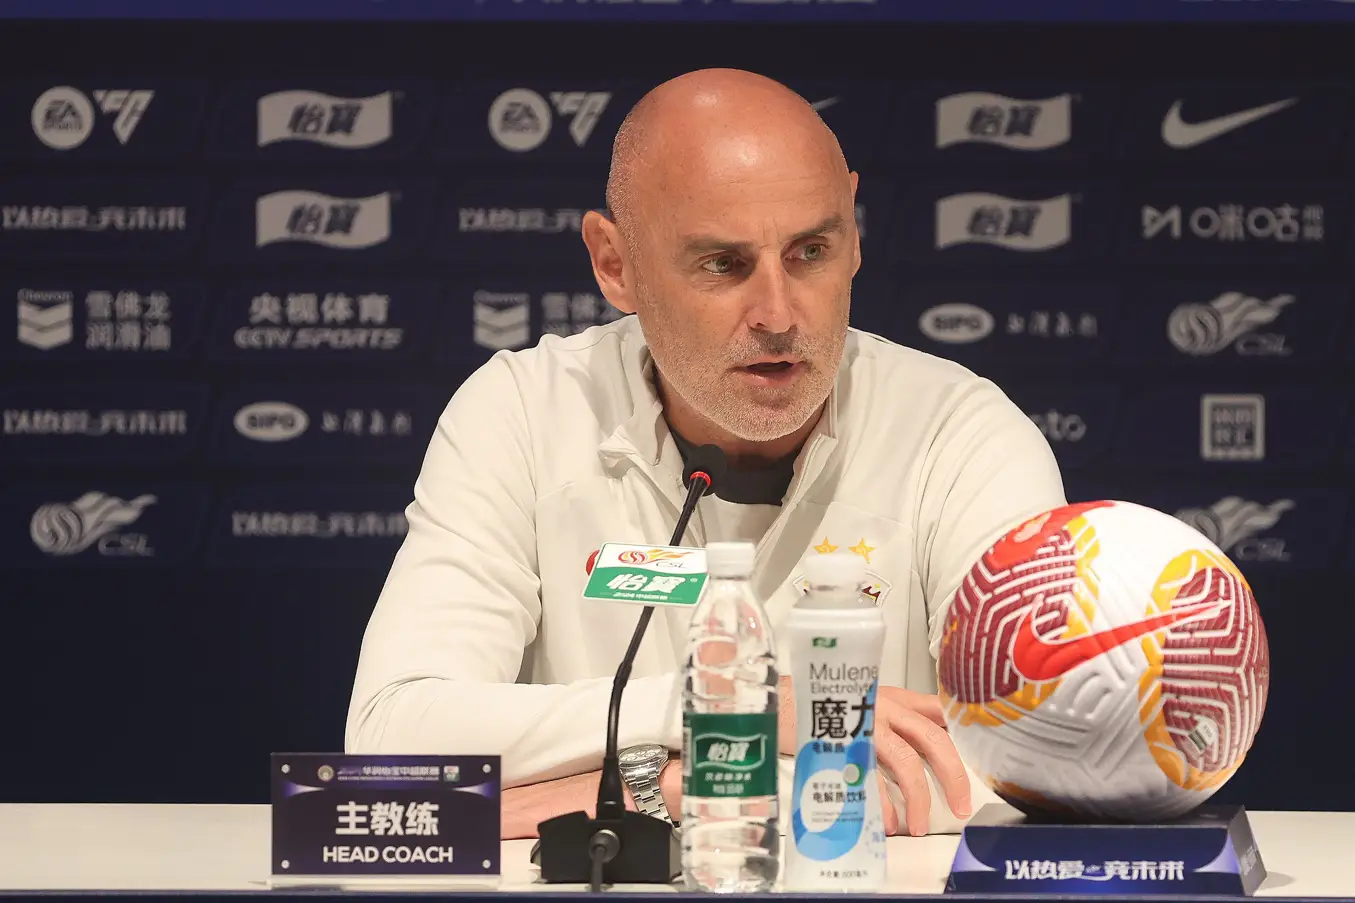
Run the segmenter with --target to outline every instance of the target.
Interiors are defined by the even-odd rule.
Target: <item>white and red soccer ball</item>
[[[1269,682],[1269,645],[1257,605],[1242,573],[1213,542],[1182,521],[1148,507],[1120,501],[1070,504],[1028,521],[1001,538],[975,564],[954,597],[943,623],[938,665],[939,691],[951,736],[963,758],[999,796],[1018,808],[1093,820],[1145,821],[1178,817],[1206,801],[1241,765],[1263,717]]]

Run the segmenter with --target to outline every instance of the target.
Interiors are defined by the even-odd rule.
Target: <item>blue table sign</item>
[[[292,754],[271,754],[271,871],[274,883],[341,883],[370,880],[496,884],[500,876],[501,768],[499,756]]]
[[[946,885],[947,893],[1046,895],[1207,895],[1252,896],[1267,875],[1245,811],[1241,806],[1206,805],[1179,819],[1158,823],[1082,823],[1026,814],[1004,803],[984,806],[964,828]]]

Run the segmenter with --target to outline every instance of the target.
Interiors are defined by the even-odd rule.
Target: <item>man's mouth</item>
[[[735,368],[742,374],[744,379],[750,381],[753,385],[767,387],[789,385],[799,378],[807,366],[803,361],[794,359],[774,359],[757,361]]]
[[[779,360],[775,361],[767,361],[759,362],[743,367],[748,371],[759,374],[773,374],[782,373],[788,371],[794,367],[797,362],[786,360]]]

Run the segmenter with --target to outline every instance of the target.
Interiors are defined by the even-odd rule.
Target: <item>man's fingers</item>
[[[878,757],[882,766],[892,774],[901,791],[905,806],[905,819],[908,832],[916,837],[926,833],[929,824],[930,804],[930,789],[926,778],[922,759],[918,752],[893,729],[877,730],[875,736]]]
[[[897,687],[880,687],[877,693],[902,707],[918,713],[943,729],[948,727],[939,697],[934,694],[925,694]]]
[[[886,836],[892,836],[897,834],[899,829],[899,822],[898,813],[892,801],[888,792],[887,780],[883,771],[877,770],[883,825]]]
[[[794,693],[790,679],[786,676],[782,676],[779,683],[778,722],[778,732],[779,736],[778,745],[780,753],[788,755],[797,754],[795,722],[796,718]]]
[[[960,818],[967,818],[972,812],[971,789],[969,779],[963,763],[947,731],[917,713],[904,709],[895,709],[889,715],[889,726],[924,758],[935,776],[953,813]]]

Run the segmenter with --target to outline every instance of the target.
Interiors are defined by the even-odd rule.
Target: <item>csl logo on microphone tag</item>
[[[652,564],[656,567],[673,567],[674,563],[686,557],[689,553],[685,550],[679,551],[663,548],[652,548],[644,551],[632,549],[620,553],[618,557],[621,562],[627,564]]]
[[[689,606],[696,604],[707,578],[704,549],[607,543],[591,555],[587,567],[590,576],[582,594],[585,599],[653,605]]]

